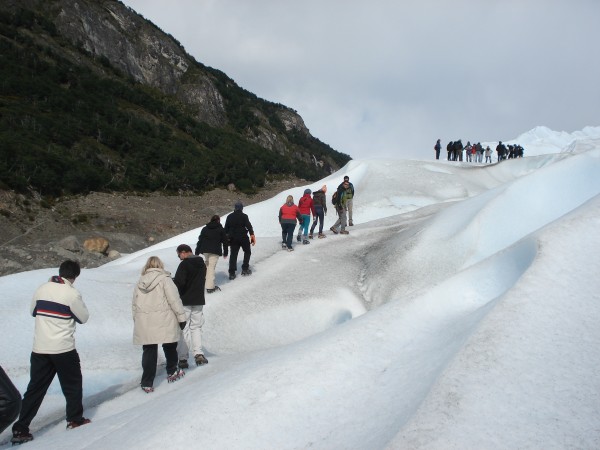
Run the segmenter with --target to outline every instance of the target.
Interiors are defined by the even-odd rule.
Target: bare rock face
[[[58,30],[72,41],[77,43],[93,55],[107,59],[110,63],[139,82],[156,88],[169,95],[175,95],[179,100],[192,106],[198,119],[213,126],[226,126],[227,118],[223,98],[209,76],[200,70],[198,63],[188,56],[184,49],[173,39],[167,39],[164,33],[129,8],[119,2],[91,0],[62,0],[55,21]]]
[[[105,255],[107,254],[110,245],[108,240],[104,238],[100,237],[96,237],[94,238],[89,238],[84,241],[83,246],[87,252],[98,253]]]

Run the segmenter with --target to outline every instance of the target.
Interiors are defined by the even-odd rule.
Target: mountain
[[[311,135],[300,116],[291,108],[259,98],[241,87],[225,74],[194,60],[176,40],[120,2],[110,0],[0,0],[0,189],[12,189],[22,192],[32,190],[43,196],[106,190],[119,191],[126,190],[175,192],[182,190],[202,191],[233,184],[243,192],[251,192],[263,185],[267,177],[292,175],[310,180],[322,178],[347,163],[351,157],[334,150]]]

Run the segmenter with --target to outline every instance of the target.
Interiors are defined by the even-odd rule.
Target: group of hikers
[[[454,141],[450,141],[446,146],[448,161],[463,161],[463,154],[465,161],[472,162],[483,163],[483,157],[485,154],[485,163],[492,163],[492,150],[489,145],[484,149],[481,143],[471,144],[469,140],[464,147],[461,139]],[[519,158],[524,156],[524,148],[518,144],[505,146],[500,140],[495,150],[497,154],[497,162],[507,159]],[[437,161],[439,160],[442,147],[440,139],[437,139],[434,149]]]
[[[219,215],[214,215],[201,230],[195,250],[186,244],[180,244],[175,250],[180,261],[173,278],[159,256],[149,256],[134,289],[132,302],[133,330],[133,344],[142,346],[142,372],[140,387],[146,393],[153,393],[158,361],[158,346],[161,345],[166,362],[167,383],[175,382],[185,375],[190,353],[197,367],[208,363],[202,348],[205,296],[222,290],[215,283],[215,268],[220,257],[229,258],[229,280],[236,279],[238,254],[241,248],[243,255],[241,276],[252,275],[249,265],[252,248],[256,243],[253,227],[243,209],[243,204],[238,201],[222,227]],[[66,403],[67,430],[92,422],[83,416],[83,388],[81,365],[74,338],[76,323],[85,324],[90,316],[80,292],[73,286],[81,271],[78,261],[66,260],[60,265],[58,273],[36,290],[30,305],[30,313],[35,319],[33,347],[30,357],[30,380],[23,397],[0,366],[0,433],[13,422],[11,442],[15,445],[33,441],[29,426],[39,410],[49,386],[57,374]],[[318,224],[318,238],[324,238],[324,218],[327,212],[326,196],[327,185],[311,194],[310,189],[306,189],[296,206],[290,194],[278,212],[282,231],[282,248],[291,251],[296,224],[300,224],[296,241],[309,245]],[[339,218],[330,229],[335,234],[349,234],[345,227],[352,226],[354,187],[346,175],[331,199]],[[314,221],[309,230],[311,214]]]
[[[282,231],[282,249],[289,251],[295,251],[292,245],[296,224],[299,224],[298,232],[296,240],[305,245],[310,243],[310,239],[314,239],[314,233],[317,225],[319,226],[317,237],[321,239],[327,236],[323,233],[324,219],[327,213],[327,207],[326,198],[327,186],[323,185],[320,189],[311,194],[311,189],[306,189],[296,205],[292,195],[288,195],[284,204],[280,207],[278,216]],[[330,230],[335,234],[346,235],[350,232],[346,230],[347,226],[353,226],[353,210],[354,186],[346,175],[332,197],[332,203],[335,207],[338,218]],[[313,218],[312,225],[309,229],[311,213]]]

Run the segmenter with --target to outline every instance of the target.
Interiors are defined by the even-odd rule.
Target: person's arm
[[[221,243],[223,250],[223,257],[226,258],[227,258],[228,254],[228,239],[224,229],[221,229]]]
[[[201,232],[198,238],[198,241],[195,250],[194,254],[197,256],[200,254],[202,244],[202,240],[203,236],[202,237],[202,232]]]
[[[177,287],[173,281],[167,276],[164,280],[164,290],[167,301],[171,309],[177,317],[177,321],[181,324],[186,322],[186,316],[181,299],[178,293]]]
[[[83,324],[87,322],[89,318],[89,312],[85,304],[82,299],[81,295],[76,289],[72,288],[76,293],[75,297],[71,303],[70,307],[73,318],[77,323]]]
[[[184,265],[184,259],[179,265],[177,269],[174,277],[172,281],[173,281],[178,290],[180,296],[184,294],[184,290],[187,284],[187,280],[188,276],[187,269]]]

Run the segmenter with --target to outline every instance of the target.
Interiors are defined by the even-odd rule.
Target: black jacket
[[[206,274],[206,267],[203,258],[196,256],[189,256],[181,261],[178,267],[173,280],[178,289],[183,305],[187,306],[204,305],[205,303],[204,291]]]
[[[234,210],[231,214],[227,216],[224,229],[226,233],[230,240],[240,240],[247,239],[248,234],[254,235],[254,231],[247,215],[240,210]]]
[[[0,434],[18,417],[21,407],[21,396],[19,392],[1,367],[0,368]]]
[[[217,221],[211,221],[202,229],[198,239],[198,242],[195,250],[195,254],[198,255],[201,253],[210,253],[214,254],[228,256],[228,245],[227,236],[222,225]]]
[[[318,191],[313,192],[313,202],[315,207],[320,206],[322,207],[325,213],[327,212],[326,199],[326,195],[322,190],[318,190]]]

